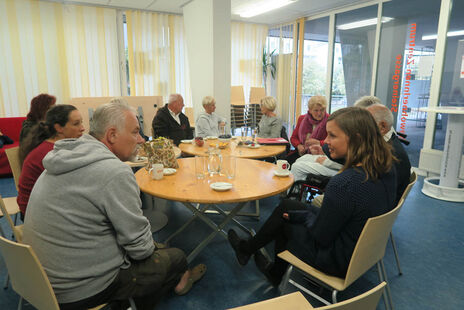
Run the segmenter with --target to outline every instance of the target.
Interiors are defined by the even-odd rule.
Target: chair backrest
[[[261,99],[265,97],[266,97],[265,87],[250,87],[249,103],[252,104],[260,104]]]
[[[385,281],[368,291],[362,294],[344,301],[334,304],[317,308],[315,309],[324,310],[360,310],[358,309],[367,310],[374,310],[376,309],[381,296],[386,285]]]
[[[7,219],[8,224],[9,224],[12,231],[17,242],[22,242],[22,231],[17,228],[16,227],[14,224],[13,220],[12,220],[8,211],[3,200],[2,196],[0,194],[0,208],[1,212],[6,219]]]
[[[230,99],[231,101],[231,105],[238,105],[243,106],[246,104],[245,101],[243,86],[231,86],[231,95]]]
[[[345,285],[346,287],[352,283],[380,260],[384,257],[386,245],[388,241],[394,222],[405,200],[401,199],[396,207],[392,210],[384,214],[374,217],[368,219],[361,233],[354,250],[350,261],[345,279]]]
[[[408,185],[405,189],[402,195],[400,200],[405,200],[407,196],[416,182],[418,177],[417,178],[417,174],[413,171],[410,176],[409,184]]]
[[[14,180],[17,191],[19,190],[18,187],[19,179],[21,171],[21,166],[19,160],[19,147],[15,147],[11,148],[5,149],[5,152],[7,156],[13,175]]]
[[[295,310],[305,310],[314,309],[306,299],[301,292],[298,291],[293,293],[274,298],[251,304],[235,308],[228,310],[284,310],[288,309]]]
[[[193,127],[195,126],[195,122],[194,113],[193,107],[185,107],[184,110],[185,114],[189,120],[190,126]]]
[[[59,310],[58,302],[45,272],[31,246],[11,241],[0,236],[0,249],[6,264],[7,268],[13,288],[17,293],[31,304],[38,309],[42,309]]]

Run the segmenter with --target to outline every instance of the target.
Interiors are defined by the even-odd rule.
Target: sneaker
[[[228,240],[232,247],[236,255],[237,261],[238,259],[239,264],[243,266],[246,265],[249,260],[251,256],[251,255],[244,252],[240,249],[240,244],[245,241],[239,238],[239,237],[233,229],[228,230]]]

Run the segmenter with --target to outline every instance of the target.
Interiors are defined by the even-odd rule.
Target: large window
[[[440,0],[423,1],[419,0],[394,0],[383,4],[383,19],[379,52],[375,95],[381,99],[386,105],[390,107],[395,116],[397,131],[407,134],[410,145],[406,147],[412,165],[417,167],[419,162],[419,156],[423,141],[426,117],[426,113],[419,111],[419,108],[428,106],[429,102],[430,87],[435,51],[435,40],[423,40],[424,35],[437,33],[438,23],[438,13],[440,9]]]
[[[328,50],[329,17],[320,18],[320,19],[305,21],[304,45],[302,87],[301,114],[307,113],[307,105],[309,98],[315,95],[325,95],[327,70]]]
[[[377,19],[377,6],[370,6],[342,13],[336,15],[336,23],[334,61],[333,67],[331,112],[347,106],[352,106],[359,97],[370,94],[376,29]]]
[[[442,77],[439,106],[464,106],[464,20],[461,15],[464,11],[464,2],[454,0],[453,4],[448,29],[446,43],[446,51],[444,63],[444,68]],[[445,137],[448,115],[444,115],[438,114],[436,122],[433,148],[441,150],[444,148]],[[436,40],[436,32],[427,33],[426,42],[434,43]]]

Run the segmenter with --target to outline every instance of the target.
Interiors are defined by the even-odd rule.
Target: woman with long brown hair
[[[20,134],[20,143],[27,136],[32,127],[38,124],[39,122],[44,120],[47,112],[51,107],[55,105],[56,101],[56,97],[48,94],[40,94],[31,100],[30,110],[26,117],[26,120],[23,122]]]
[[[361,108],[349,107],[334,112],[327,120],[327,143],[331,157],[335,159],[345,158],[345,164],[337,175],[333,176],[327,185],[321,209],[292,200],[283,200],[255,236],[247,240],[241,239],[234,230],[229,230],[229,240],[241,265],[245,265],[253,254],[258,267],[273,285],[278,285],[288,264],[277,257],[278,253],[287,249],[303,261],[328,274],[341,277],[345,276],[352,253],[362,230],[368,218],[383,214],[393,209],[396,192],[396,173],[392,164],[393,159],[389,144],[384,140],[374,119],[369,112]],[[275,241],[275,262],[269,262],[258,250],[272,241]]]

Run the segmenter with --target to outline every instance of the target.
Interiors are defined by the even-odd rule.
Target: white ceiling
[[[301,17],[309,16],[336,8],[340,8],[350,5],[373,1],[371,0],[298,0],[296,2],[279,9],[257,16],[250,18],[242,18],[237,15],[232,14],[232,20],[238,21],[242,21],[272,25],[289,22]],[[88,4],[119,8],[129,8],[171,13],[182,14],[182,6],[192,0],[78,0],[74,1],[64,0],[48,0],[61,3]],[[233,14],[233,10],[247,2],[250,3],[262,0],[231,0],[231,8]]]

